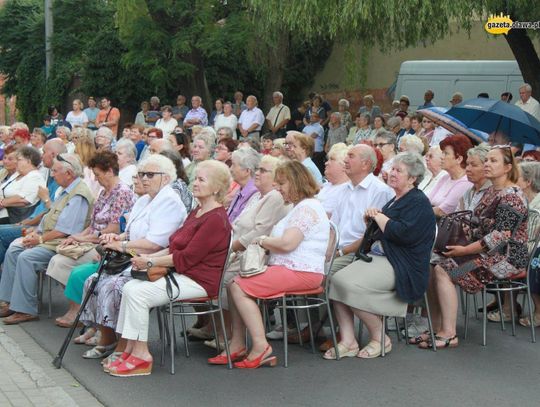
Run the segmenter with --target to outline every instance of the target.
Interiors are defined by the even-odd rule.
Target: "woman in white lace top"
[[[275,225],[270,236],[257,237],[256,242],[270,253],[267,270],[263,273],[249,278],[236,277],[229,286],[229,304],[232,320],[232,337],[230,345],[231,359],[242,361],[234,363],[237,368],[255,368],[265,364],[276,365],[276,358],[271,356],[272,350],[266,339],[262,318],[255,298],[277,297],[293,291],[314,289],[321,285],[324,275],[325,255],[328,243],[330,227],[329,220],[321,203],[314,197],[318,190],[318,185],[309,171],[300,162],[290,161],[282,164],[277,168],[275,178],[276,188],[282,195],[285,202],[292,203],[294,207],[284,218]],[[222,354],[208,360],[212,364],[227,364],[226,354]],[[245,333],[246,327],[252,339],[252,347],[249,353],[245,347]]]

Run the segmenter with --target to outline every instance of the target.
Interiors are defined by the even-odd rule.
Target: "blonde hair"
[[[94,138],[91,131],[88,129],[81,129],[79,137],[76,143],[74,152],[78,155],[82,163],[86,167],[88,167],[90,160],[94,157],[97,152],[95,145]]]
[[[291,134],[294,138],[298,142],[300,146],[305,152],[308,157],[312,155],[314,151],[315,145],[313,138],[307,135],[297,131],[292,131],[287,134]]]
[[[335,160],[342,165],[344,165],[344,160],[349,150],[349,146],[348,146],[344,143],[335,143],[331,148],[328,153],[328,158],[330,159],[331,158]]]
[[[216,201],[222,204],[224,201],[229,188],[232,181],[229,167],[225,164],[219,161],[213,160],[207,160],[198,164],[196,168],[196,174],[201,170],[205,170],[209,171],[209,182],[211,186],[218,189],[215,196]]]
[[[423,155],[425,147],[424,143],[421,138],[413,134],[407,134],[409,135],[402,136],[399,142],[400,146],[406,146],[406,151],[413,152]]]
[[[278,158],[270,155],[263,155],[261,159],[259,165],[259,166],[263,164],[268,164],[272,169],[272,176],[275,177],[275,171],[278,165],[283,161]]]
[[[200,134],[203,128],[203,126],[199,125],[195,125],[193,126],[192,127],[192,133],[191,135],[193,139],[196,135]]]
[[[277,183],[280,180],[285,180],[289,182],[290,186],[290,191],[289,193],[291,202],[295,204],[305,199],[314,197],[319,191],[319,186],[310,171],[301,163],[297,161],[286,161],[278,166],[275,171],[275,179]]]

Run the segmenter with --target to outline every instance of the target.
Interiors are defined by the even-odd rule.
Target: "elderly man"
[[[54,161],[51,172],[59,186],[63,188],[62,192],[46,215],[42,219],[37,229],[19,240],[14,241],[8,249],[3,265],[2,277],[0,281],[0,301],[4,301],[0,307],[0,317],[4,317],[3,324],[16,324],[38,319],[37,282],[36,273],[45,271],[50,260],[56,253],[56,247],[63,239],[73,234],[81,232],[88,225],[92,210],[93,196],[86,183],[82,182],[82,166],[77,154],[59,154]]]
[[[434,98],[434,94],[433,90],[429,89],[425,91],[424,98],[424,104],[420,105],[418,108],[418,110],[427,108],[435,106],[432,101]]]
[[[166,150],[171,151],[175,151],[175,150],[172,144],[169,140],[161,138],[160,139],[158,138],[159,139],[154,139],[150,143],[148,151],[149,151],[149,154],[158,154]]]
[[[519,88],[519,92],[520,98],[515,104],[519,108],[530,114],[538,120],[540,121],[540,103],[536,99],[532,97],[532,86],[526,83]],[[524,144],[523,151],[535,150],[538,146],[530,144]]]
[[[184,128],[191,129],[195,125],[208,126],[208,116],[206,110],[202,106],[202,98],[199,96],[193,96],[191,100],[192,109],[188,111],[184,119],[183,124]]]
[[[110,128],[106,127],[101,127],[96,131],[95,141],[96,149],[99,151],[108,151],[112,149],[114,136],[113,132]]]
[[[455,92],[452,96],[450,101],[451,106],[454,106],[458,104],[463,102],[463,94],[459,92]]]
[[[326,155],[324,145],[324,129],[320,122],[319,112],[313,111],[310,117],[310,122],[302,129],[302,133],[303,133],[311,137],[314,141],[314,151],[312,157],[313,161],[321,173],[325,172],[324,171],[324,166]]]
[[[111,106],[111,100],[107,97],[103,97],[101,100],[101,109],[97,115],[95,123],[98,129],[104,127],[109,128],[112,132],[113,136],[116,137],[118,130],[118,126],[120,119],[120,113],[119,109]]]
[[[290,108],[283,104],[283,94],[277,91],[273,93],[273,100],[274,106],[271,108],[266,117],[266,122],[269,130],[272,134],[274,139],[277,138],[281,138],[286,136],[286,127],[288,123],[291,118]]]
[[[239,141],[244,141],[247,139],[251,139],[260,142],[260,132],[265,120],[263,112],[257,107],[257,99],[254,95],[247,96],[246,103],[247,109],[242,112],[238,121],[238,129],[240,133],[240,137]]]

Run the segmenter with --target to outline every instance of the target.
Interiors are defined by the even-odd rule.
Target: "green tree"
[[[297,0],[284,2],[280,0],[246,0],[246,5],[255,13],[261,17],[259,21],[265,27],[269,29],[276,26],[295,32],[307,39],[317,35],[327,35],[331,38],[343,41],[361,41],[370,43],[384,51],[388,51],[433,42],[446,36],[450,31],[450,22],[456,22],[460,28],[470,30],[472,23],[479,20],[486,21],[489,14],[509,14],[513,21],[540,21],[540,3],[527,0],[480,0],[476,1],[464,0],[445,1],[433,0],[416,0],[397,2],[390,0],[343,0],[332,2],[325,0]],[[531,40],[531,36],[539,35],[533,30],[512,29],[505,37],[517,61],[525,80],[532,85],[536,97],[540,97],[540,59]]]

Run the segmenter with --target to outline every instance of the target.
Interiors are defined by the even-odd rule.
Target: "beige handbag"
[[[85,254],[95,248],[96,244],[92,243],[74,243],[64,246],[57,246],[56,251],[59,254],[66,256],[75,260],[77,260]]]
[[[267,268],[267,257],[266,250],[257,244],[249,244],[245,251],[242,254],[240,258],[240,276],[244,278],[254,276],[265,272]]]

